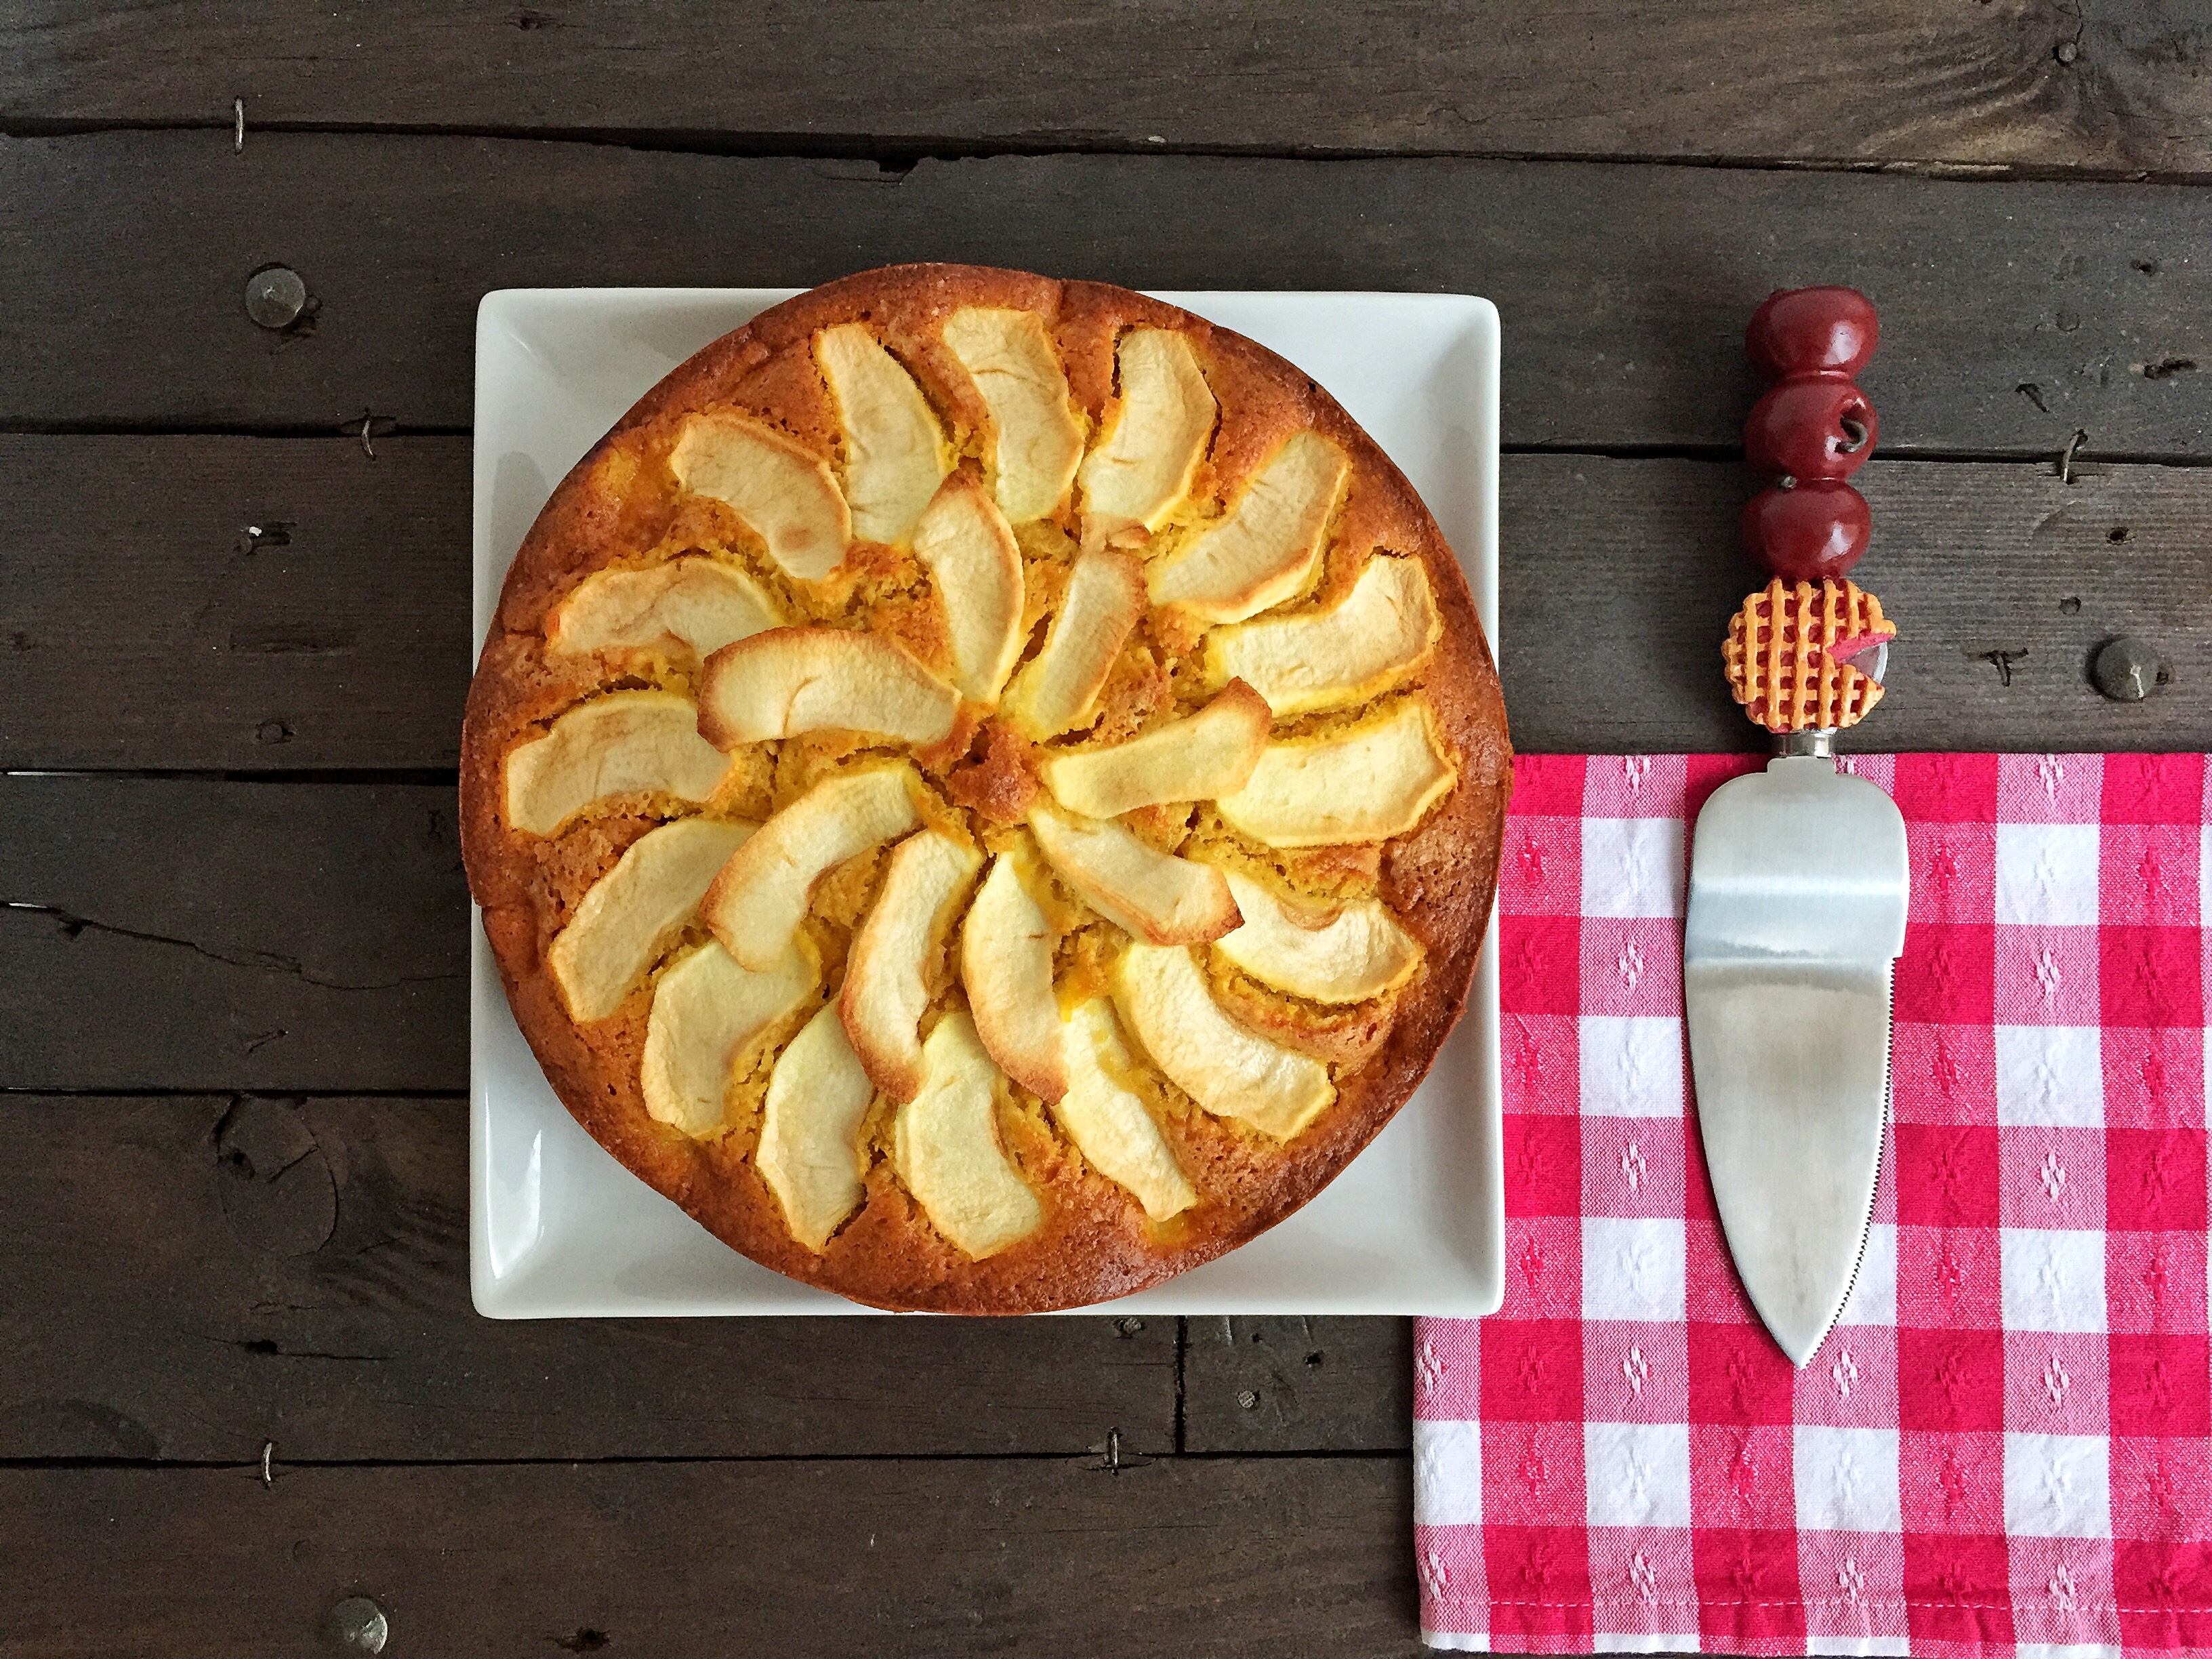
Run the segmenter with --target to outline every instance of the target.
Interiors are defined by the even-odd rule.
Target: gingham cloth
[[[1501,875],[1506,1249],[1504,1310],[1483,1322],[1421,1321],[1415,1334],[1416,1553],[1424,1632],[1433,1645],[1510,1651],[2103,1655],[2212,1650],[2212,1364],[2208,1353],[2205,891],[2212,878],[2205,757],[1908,756],[1847,763],[1893,793],[1908,823],[1913,895],[1895,992],[1893,1125],[1866,1256],[1844,1319],[1803,1372],[1793,1373],[1742,1296],[1716,1214],[1688,1097],[1679,970],[1687,825],[1714,786],[1756,763],[1719,757],[1522,759]]]

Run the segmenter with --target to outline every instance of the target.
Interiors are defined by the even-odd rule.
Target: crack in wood
[[[259,1357],[363,1363],[390,1363],[392,1357],[387,1354],[345,1352],[283,1346],[270,1339],[236,1339],[194,1333],[201,1340],[237,1348],[249,1354]]]
[[[1176,1334],[1174,1373],[1173,1422],[1173,1449],[1179,1455],[1186,1451],[1186,1398],[1188,1347],[1188,1322],[1187,1316],[1176,1318]]]
[[[352,651],[357,644],[357,630],[343,627],[318,629],[289,623],[269,623],[233,629],[228,637],[226,649],[235,653],[263,655],[307,654],[312,655],[340,653]]]
[[[180,948],[222,964],[258,971],[286,974],[315,988],[345,992],[387,990],[410,984],[457,981],[466,976],[463,969],[434,974],[400,975],[384,981],[355,982],[324,978],[309,972],[299,959],[272,951],[252,951],[240,955],[228,954],[191,939],[142,930],[86,917],[58,906],[33,901],[9,900],[0,902],[0,908],[27,914],[46,915],[55,920],[64,937],[74,939],[86,930],[143,942]],[[283,1033],[264,1034],[260,1041]]]

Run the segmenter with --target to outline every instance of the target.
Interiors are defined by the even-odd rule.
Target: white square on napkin
[[[2093,1026],[2038,1026],[1999,1024],[1994,1028],[1997,1121],[2005,1126],[2101,1127],[2105,1122],[2100,1030]]]
[[[1686,1315],[1686,1249],[1685,1224],[1680,1218],[1583,1218],[1582,1221],[1583,1316],[1586,1320],[1617,1320],[1650,1322],[1680,1321]]]
[[[1592,818],[1583,821],[1582,850],[1582,910],[1586,916],[1615,918],[1673,918],[1683,914],[1686,880],[1684,825],[1680,818]]]
[[[1425,1526],[1478,1524],[1482,1519],[1480,1425],[1474,1421],[1416,1419],[1412,1428],[1416,1474],[1416,1522]]]
[[[2008,1432],[2004,1435],[2004,1527],[2014,1536],[2106,1538],[2111,1536],[2109,1443],[2105,1437]]]
[[[1670,1017],[1584,1015],[1577,1024],[1580,1111],[1586,1116],[1680,1117],[1685,1102],[1683,1020]]]
[[[2105,1284],[2105,1234],[2100,1231],[2083,1231],[2002,1228],[2000,1232],[2002,1319],[2007,1328],[2023,1331],[2094,1333],[2105,1331],[2107,1304]]]
[[[1689,1442],[1687,1425],[1594,1422],[1584,1425],[1587,1519],[1591,1526],[1686,1528],[1691,1525]]]
[[[1792,1468],[1797,1525],[1802,1528],[1893,1534],[1902,1527],[1899,1474],[1899,1433],[1896,1429],[1833,1427],[1800,1424],[1793,1428]]]
[[[2100,831],[2096,824],[1999,823],[1996,826],[1995,920],[2001,924],[2088,927],[2097,925]]]

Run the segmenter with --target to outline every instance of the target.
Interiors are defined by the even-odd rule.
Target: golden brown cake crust
[[[1289,364],[1242,337],[1130,290],[980,267],[915,264],[868,271],[799,295],[693,356],[641,400],[555,490],[513,562],[468,700],[461,755],[462,850],[514,1015],[557,1093],[582,1126],[623,1163],[733,1248],[787,1275],[878,1307],[1006,1314],[1088,1304],[1139,1290],[1242,1244],[1297,1209],[1345,1167],[1414,1091],[1463,1007],[1492,902],[1511,763],[1500,688],[1463,574],[1428,512],[1399,471],[1328,395]],[[1418,828],[1381,848],[1320,848],[1297,856],[1308,874],[1368,881],[1427,951],[1370,1058],[1339,1075],[1336,1100],[1287,1145],[1194,1109],[1162,1114],[1161,1127],[1202,1201],[1161,1227],[1045,1126],[1037,1108],[1001,1113],[1001,1137],[1048,1214],[1038,1231],[987,1260],[970,1261],[933,1229],[884,1156],[866,1172],[865,1205],[817,1256],[796,1242],[753,1158],[759,1116],[714,1140],[695,1140],[647,1115],[638,1077],[651,994],[641,985],[610,1019],[574,1024],[546,967],[546,950],[594,879],[677,804],[628,797],[542,841],[506,823],[502,782],[507,754],[588,695],[645,682],[594,657],[548,659],[544,631],[550,606],[587,574],[688,538],[735,540],[720,507],[676,494],[665,458],[676,427],[693,410],[731,407],[777,428],[825,458],[838,453],[839,422],[809,343],[820,328],[857,320],[869,325],[914,375],[955,440],[984,423],[981,399],[938,336],[948,313],[972,304],[1025,308],[1042,318],[1064,361],[1073,401],[1096,427],[1113,395],[1116,336],[1132,325],[1176,329],[1188,337],[1221,406],[1217,434],[1190,492],[1194,501],[1223,500],[1291,432],[1316,428],[1351,457],[1352,471],[1315,598],[1340,596],[1371,550],[1415,556],[1425,563],[1443,629],[1434,654],[1389,696],[1418,688],[1431,702],[1459,766],[1457,785]],[[964,722],[948,748],[975,738],[967,766],[1003,793],[1021,766],[1011,734]],[[854,605],[893,590],[891,550],[863,544],[848,562]],[[927,618],[892,601],[866,621],[930,656]],[[651,681],[689,690],[696,672],[678,663]],[[930,780],[945,790],[955,755]]]

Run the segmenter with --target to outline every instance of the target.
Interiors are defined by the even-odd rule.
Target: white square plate
[[[514,1024],[479,927],[472,938],[471,1279],[477,1311],[495,1317],[816,1314],[872,1311],[779,1275],[728,1249],[603,1152],[562,1109]],[[1111,1307],[1167,1314],[1344,1313],[1473,1316],[1494,1311],[1502,1298],[1503,1217],[1498,983],[1493,928],[1465,1016],[1419,1090],[1366,1151],[1312,1202],[1249,1245]],[[510,559],[556,483],[643,392],[694,351],[790,294],[788,289],[507,289],[486,295],[478,313],[474,508],[474,618],[479,651]],[[1159,295],[1269,346],[1326,386],[1406,471],[1459,553],[1496,650],[1498,321],[1489,301],[1452,295],[1219,292]]]

